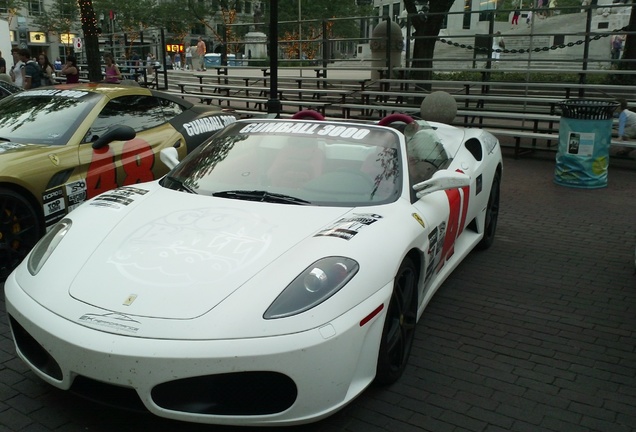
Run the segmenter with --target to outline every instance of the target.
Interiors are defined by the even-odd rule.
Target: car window
[[[174,101],[162,98],[157,98],[162,106],[164,114],[166,121],[168,121],[184,112],[187,108],[181,105]]]
[[[93,141],[99,137],[111,127],[117,125],[124,125],[132,127],[137,132],[141,132],[158,126],[166,122],[163,109],[159,99],[153,96],[135,95],[124,96],[113,99],[106,104],[100,113],[98,117],[93,123],[87,136],[86,141]]]
[[[395,201],[402,191],[401,173],[400,140],[395,131],[364,125],[345,125],[322,122],[277,122],[255,121],[237,123],[227,128],[189,155],[170,175],[171,180],[163,183],[166,187],[180,186],[201,195],[237,197],[236,191],[241,191],[240,197],[256,199],[242,192],[269,193],[290,196],[315,205],[354,206],[375,205]]]
[[[39,90],[38,89],[17,93],[0,101],[0,137],[7,140],[23,143],[55,145],[64,145],[90,112],[104,96],[96,93],[77,90],[63,90],[55,89]]]
[[[446,168],[450,160],[437,133],[426,123],[422,121],[416,132],[407,139],[407,146],[409,173],[410,181],[412,185],[428,180],[436,171]]]

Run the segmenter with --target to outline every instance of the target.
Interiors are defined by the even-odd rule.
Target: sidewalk
[[[589,190],[567,188],[553,184],[554,158],[534,157],[515,161],[506,149],[497,237],[491,250],[472,253],[441,287],[420,320],[409,366],[399,383],[387,388],[371,387],[342,411],[319,423],[285,429],[290,432],[337,431],[418,431],[453,432],[542,431],[569,432],[588,431],[636,431],[636,276],[634,272],[634,248],[636,244],[636,178],[634,170],[610,167],[608,188]],[[173,422],[147,415],[114,410],[78,398],[42,383],[16,358],[7,323],[3,294],[0,298],[0,431],[128,432],[153,431],[206,432],[255,430]]]

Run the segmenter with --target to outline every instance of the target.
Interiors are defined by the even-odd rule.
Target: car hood
[[[91,220],[84,228],[74,225],[65,239],[66,248],[78,242],[89,243],[78,256],[85,256],[81,262],[77,260],[66,264],[65,272],[74,270],[75,276],[69,284],[69,294],[75,299],[98,308],[122,314],[157,318],[190,319],[205,314],[278,258],[305,240],[322,241],[312,236],[352,209],[275,204],[199,196],[157,187],[148,194],[132,194],[126,197],[115,191],[100,196],[83,207],[82,221]],[[92,238],[86,235],[97,224],[101,234]],[[291,280],[271,282],[284,288]],[[121,217],[113,218],[113,212],[120,213]]]

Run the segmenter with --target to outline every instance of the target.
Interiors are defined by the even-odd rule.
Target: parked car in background
[[[2,99],[15,93],[17,93],[23,91],[23,89],[14,85],[11,83],[1,80],[0,81],[0,99]]]
[[[0,101],[0,280],[4,280],[46,231],[82,202],[110,189],[156,179],[167,173],[167,168],[156,159],[161,149],[174,147],[181,158],[216,132],[236,120],[236,116],[213,106],[197,105],[167,94],[136,86],[125,86],[109,84],[81,84],[77,85],[63,85],[18,92]]]

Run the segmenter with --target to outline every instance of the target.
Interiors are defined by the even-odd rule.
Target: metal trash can
[[[565,186],[581,188],[599,188],[607,186],[607,176],[609,161],[609,148],[611,140],[613,112],[619,107],[619,102],[613,102],[594,100],[573,99],[563,101],[559,103],[562,113],[559,131],[559,142],[556,156],[555,183]]]

